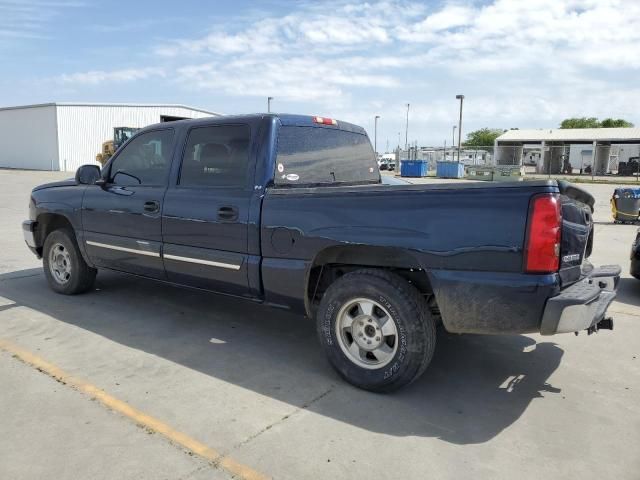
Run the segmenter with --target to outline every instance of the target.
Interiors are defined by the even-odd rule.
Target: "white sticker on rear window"
[[[278,172],[282,173],[284,170],[284,165],[282,163],[278,163],[277,167],[278,171]]]
[[[296,181],[299,180],[299,175],[295,174],[289,174],[285,175],[286,180],[292,181]]]

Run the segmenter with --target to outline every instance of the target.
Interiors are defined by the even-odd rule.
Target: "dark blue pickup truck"
[[[91,290],[98,269],[104,268],[229,295],[296,311],[316,319],[319,339],[333,366],[347,381],[368,390],[389,391],[411,382],[425,370],[434,352],[437,324],[454,333],[516,334],[537,332],[547,335],[613,327],[605,312],[614,297],[621,269],[616,266],[595,268],[587,261],[593,245],[592,196],[569,184],[553,181],[509,183],[464,183],[429,185],[383,185],[371,144],[362,127],[322,117],[263,114],[180,121],[146,127],[124,144],[101,171],[95,166],[81,166],[73,180],[39,186],[31,192],[30,219],[23,224],[26,243],[44,263],[44,272],[52,289],[68,295]]]

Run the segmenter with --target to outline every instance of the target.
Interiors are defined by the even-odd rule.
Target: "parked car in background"
[[[109,269],[160,281],[207,290],[297,312],[316,320],[318,340],[335,370],[355,386],[374,391],[391,391],[418,379],[430,363],[436,345],[436,326],[441,323],[448,332],[479,334],[515,334],[539,332],[545,335],[613,327],[605,312],[615,297],[620,266],[594,267],[588,261],[593,246],[593,196],[566,182],[547,180],[493,184],[455,183],[432,185],[383,185],[369,138],[362,127],[323,117],[267,114],[213,117],[153,125],[138,132],[113,155],[102,170],[92,164],[79,168],[74,179],[40,186],[32,191],[24,234],[28,247],[41,259],[50,288],[65,295],[91,291],[98,269]]]
[[[379,161],[379,169],[382,171],[386,171],[384,170],[390,171],[394,171],[395,169],[395,160],[387,159],[384,158]]]
[[[380,170],[394,171],[396,166],[396,155],[393,153],[386,153],[379,156],[378,164]]]

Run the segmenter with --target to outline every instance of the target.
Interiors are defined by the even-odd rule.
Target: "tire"
[[[409,384],[419,377],[429,365],[434,352],[436,340],[436,326],[427,306],[417,289],[401,277],[388,271],[371,269],[363,269],[342,276],[329,287],[322,298],[317,315],[317,330],[320,342],[332,366],[347,381],[357,387],[374,392],[388,392]]]
[[[85,292],[93,288],[97,271],[86,263],[79,250],[74,234],[69,229],[60,229],[52,232],[45,239],[43,250],[43,269],[49,285],[51,289],[58,293],[72,295]]]

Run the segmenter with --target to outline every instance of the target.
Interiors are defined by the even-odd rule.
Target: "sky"
[[[161,103],[180,103],[227,114],[265,112],[268,96],[273,96],[272,111],[327,116],[362,125],[374,138],[374,117],[378,114],[378,151],[405,143],[406,103],[410,104],[408,141],[426,145],[452,144],[452,126],[458,124],[458,94],[465,94],[462,135],[479,128],[556,128],[563,118],[578,116],[621,117],[640,125],[640,0],[541,0],[431,1],[389,0],[361,2],[355,0],[315,1],[177,1],[0,0],[0,107],[57,101]]]

